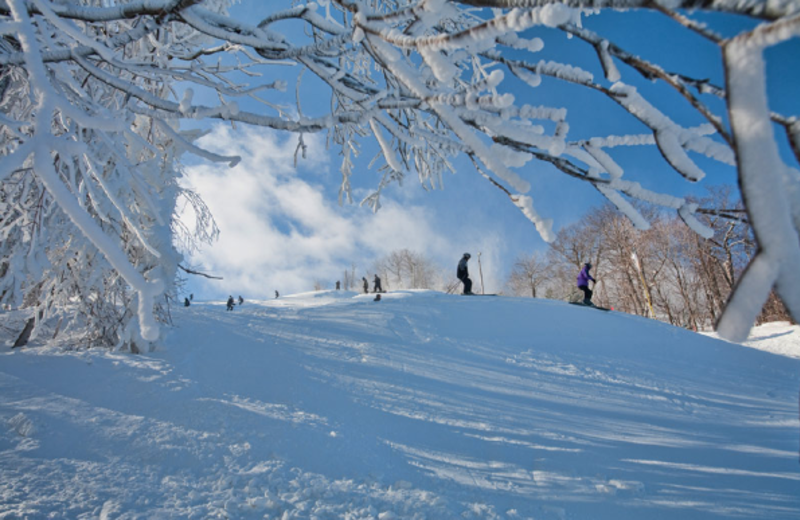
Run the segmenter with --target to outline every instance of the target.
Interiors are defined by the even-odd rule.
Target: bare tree
[[[713,326],[746,266],[757,250],[743,207],[729,188],[711,188],[709,196],[696,201],[699,217],[714,233],[707,239],[692,232],[677,219],[654,207],[638,206],[636,210],[647,216],[652,225],[647,231],[636,231],[630,222],[609,206],[592,209],[583,219],[561,231],[551,246],[547,259],[548,278],[555,286],[547,292],[548,296],[562,298],[574,284],[574,275],[585,257],[599,267],[596,276],[601,283],[598,293],[603,302],[625,312],[658,318],[677,325],[697,330]],[[773,292],[758,319],[758,323],[768,319],[789,319],[788,312]]]
[[[507,284],[512,294],[519,296],[529,296],[535,298],[537,297],[537,289],[547,283],[550,267],[544,257],[541,253],[535,253],[529,256],[522,256],[518,258],[510,274]]]
[[[377,272],[387,272],[386,283],[391,282],[393,287],[400,289],[432,289],[441,286],[441,281],[437,273],[437,269],[432,260],[418,253],[405,249],[393,251],[386,256],[376,261],[375,268]]]

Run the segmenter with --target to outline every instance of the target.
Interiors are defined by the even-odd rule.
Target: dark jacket
[[[462,257],[458,264],[457,271],[457,279],[463,279],[468,278],[469,274],[468,273],[468,269],[467,264],[468,260],[466,257]]]

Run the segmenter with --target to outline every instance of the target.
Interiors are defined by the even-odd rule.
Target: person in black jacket
[[[377,274],[374,277],[374,288],[373,292],[376,293],[380,293],[384,292],[381,285],[381,280]]]
[[[467,263],[471,256],[469,253],[464,253],[464,254],[458,264],[457,271],[457,277],[463,284],[463,295],[469,295],[473,294],[471,290],[472,282],[469,276],[468,270]]]
[[[227,305],[226,310],[231,311],[234,309],[234,300],[231,294],[229,297],[227,301]]]

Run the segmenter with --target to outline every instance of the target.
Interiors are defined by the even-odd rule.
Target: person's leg
[[[592,303],[591,302],[592,294],[592,290],[587,286],[580,286],[579,289],[581,289],[584,293],[584,298],[583,303],[588,304]]]
[[[464,294],[472,294],[471,287],[472,287],[472,283],[471,279],[467,277],[467,278],[464,279]]]

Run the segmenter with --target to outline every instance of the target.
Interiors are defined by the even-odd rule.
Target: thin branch
[[[223,280],[223,277],[219,277],[210,275],[187,268],[179,264],[178,263],[178,268],[189,274],[195,275],[202,276],[209,279],[222,280]]]
[[[702,24],[693,20],[686,16],[662,5],[654,1],[652,3],[655,9],[669,17],[685,27],[718,45],[723,42],[723,38],[719,35],[708,29]]]
[[[701,214],[718,216],[725,219],[749,225],[750,222],[746,210],[742,209],[721,209],[699,208],[695,212]]]

